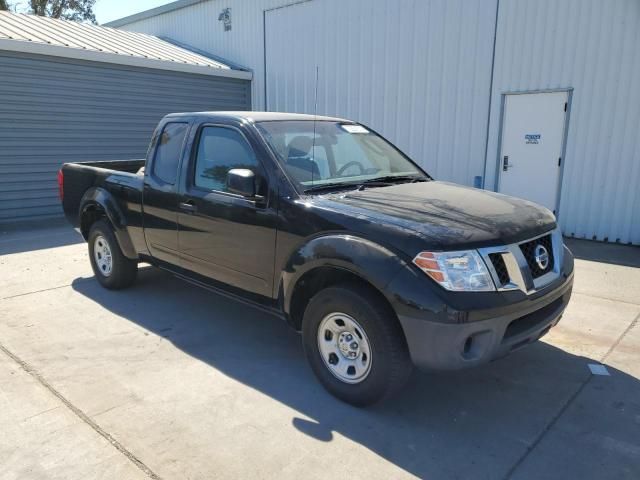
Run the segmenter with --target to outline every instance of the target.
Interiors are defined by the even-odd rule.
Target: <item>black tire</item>
[[[365,286],[356,284],[346,284],[326,288],[317,293],[310,301],[305,310],[302,327],[303,343],[307,358],[315,374],[326,389],[336,397],[350,404],[360,407],[370,405],[393,395],[407,382],[413,368],[403,332],[394,313],[378,292]],[[348,383],[340,379],[333,373],[323,359],[318,340],[318,329],[324,320],[334,312],[349,315],[361,326],[369,343],[371,358],[368,373],[359,383]]]
[[[108,222],[104,220],[97,220],[91,227],[88,238],[88,243],[89,255],[92,268],[97,279],[102,286],[108,289],[122,289],[131,286],[136,279],[138,266],[136,261],[125,257],[121,250],[114,234],[112,228]],[[97,263],[95,250],[101,248],[96,243],[104,243],[105,241],[111,254],[111,270],[105,273],[106,268],[101,268]],[[100,242],[96,242],[99,238]]]

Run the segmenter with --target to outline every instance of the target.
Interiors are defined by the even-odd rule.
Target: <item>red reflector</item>
[[[62,169],[60,169],[57,174],[57,180],[58,184],[59,196],[60,200],[63,201],[64,194],[64,190],[63,183],[64,182],[63,173]]]

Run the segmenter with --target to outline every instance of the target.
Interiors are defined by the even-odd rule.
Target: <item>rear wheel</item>
[[[350,284],[330,287],[319,292],[310,301],[305,311],[303,322],[303,339],[306,355],[315,374],[328,391],[345,402],[358,406],[369,405],[393,394],[403,386],[411,373],[412,365],[403,333],[392,311],[377,292],[363,286]]]
[[[102,286],[109,289],[120,289],[128,287],[135,281],[137,273],[137,262],[124,256],[117,242],[111,226],[105,220],[98,220],[92,226],[89,233],[88,242],[90,260],[92,268],[97,279]]]

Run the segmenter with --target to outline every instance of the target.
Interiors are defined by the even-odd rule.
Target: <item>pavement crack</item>
[[[550,430],[573,402],[578,395],[582,392],[593,376],[594,375],[589,375],[587,378],[567,400],[556,414],[535,439],[534,442],[529,445],[526,450],[509,470],[503,479],[507,480],[510,479],[521,464],[525,461],[528,456],[538,445]]]
[[[504,478],[507,480],[511,478],[519,466],[525,461],[528,456],[538,445],[550,430],[589,383],[594,376],[590,374],[582,384],[578,388],[567,400],[556,414],[535,439],[533,443],[528,446],[525,452],[521,455],[513,466],[508,471]],[[632,328],[637,325],[640,320],[640,312],[620,335],[604,355],[600,358],[600,363],[604,363],[608,357],[620,343]]]
[[[601,359],[601,363],[604,363],[608,357],[615,349],[629,332],[633,328],[637,325],[640,320],[640,312],[631,323],[627,327],[621,334],[618,338],[612,345]]]
[[[590,297],[602,300],[606,300],[611,302],[620,303],[636,307],[640,306],[640,303],[630,301],[626,300],[622,300],[614,297],[610,297],[601,295],[597,295],[589,292],[582,292],[578,290],[574,290],[573,293],[576,295]]]
[[[79,408],[77,407],[66,398],[29,364],[7,349],[4,345],[0,344],[0,351],[1,351],[19,365],[21,369],[27,373],[52,394],[56,397],[83,422],[91,428],[98,434],[109,442],[114,447],[150,478],[154,480],[161,480],[161,478],[148,467],[142,461],[119,442],[110,434],[103,429]]]
[[[21,293],[0,298],[0,300],[6,300],[33,294],[60,289],[72,286],[72,284],[64,284],[66,285],[61,285],[33,291]],[[76,282],[83,282],[88,281],[93,279],[93,277],[89,278],[85,278],[76,280]]]
[[[60,408],[59,404],[58,406],[47,409],[30,416],[27,417],[22,420],[22,422],[26,422],[36,417],[47,413],[58,409]]]

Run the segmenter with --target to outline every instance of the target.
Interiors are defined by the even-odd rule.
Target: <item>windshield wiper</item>
[[[365,180],[359,183],[364,184],[370,184],[385,183],[389,184],[397,182],[412,182],[410,183],[428,181],[428,178],[424,176],[408,175],[386,175],[388,176],[383,176]]]
[[[345,189],[355,187],[360,190],[372,186],[387,186],[397,182],[411,182],[409,183],[428,181],[428,177],[424,176],[408,175],[388,175],[355,182],[337,182],[314,185],[304,189],[304,193],[332,190]]]
[[[335,182],[333,183],[326,183],[315,185],[309,187],[304,189],[304,193],[338,189],[351,188],[356,187],[363,182],[355,182],[357,183],[351,182],[346,183],[344,182]]]

